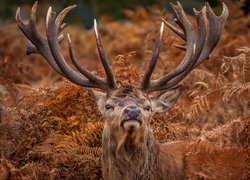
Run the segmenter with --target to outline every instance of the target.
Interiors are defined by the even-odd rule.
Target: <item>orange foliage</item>
[[[0,152],[2,160],[0,162],[0,179],[24,178],[22,179],[42,179],[46,177],[53,179],[101,179],[101,166],[100,162],[101,148],[102,118],[88,89],[82,88],[65,81],[49,67],[39,55],[25,56],[24,38],[15,25],[8,25],[0,30],[0,145]],[[181,98],[173,109],[169,113],[157,114],[153,117],[152,125],[155,136],[160,142],[175,140],[184,140],[203,141],[226,147],[231,146],[249,148],[250,104],[249,100],[250,82],[250,49],[241,46],[250,47],[250,39],[249,28],[250,18],[242,16],[238,19],[231,18],[228,22],[219,44],[209,60],[191,73],[183,82],[185,88]],[[113,67],[114,73],[118,83],[125,85],[137,85],[148,64],[151,57],[155,39],[159,29],[161,16],[169,19],[169,14],[156,9],[150,11],[139,7],[136,11],[124,11],[131,20],[127,22],[103,22],[100,26],[100,31],[107,54]],[[93,32],[84,30],[77,27],[71,27],[66,30],[70,32],[76,53],[83,66],[103,75],[103,71],[100,67]],[[175,35],[166,29],[164,33],[161,52],[158,65],[153,77],[159,77],[173,69],[180,61],[185,53],[171,47],[175,43],[182,43]],[[64,54],[68,59],[67,44],[63,42],[62,47]]]

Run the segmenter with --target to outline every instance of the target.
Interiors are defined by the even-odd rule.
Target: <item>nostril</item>
[[[141,115],[141,112],[139,108],[131,106],[132,107],[126,107],[128,108],[124,109],[124,114],[125,114],[127,119],[140,119]]]
[[[138,112],[134,111],[131,112],[127,114],[130,119],[137,119],[141,116],[140,115]]]
[[[139,110],[136,106],[131,106],[127,107],[125,110],[124,108],[124,113],[127,114],[134,113],[141,114],[140,108]]]

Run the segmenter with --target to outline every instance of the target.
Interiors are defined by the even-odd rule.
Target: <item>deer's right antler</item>
[[[112,90],[117,88],[112,72],[104,51],[103,46],[99,37],[96,20],[94,25],[96,39],[99,55],[107,77],[106,79],[100,77],[93,74],[83,67],[81,66],[76,57],[73,50],[69,34],[68,33],[69,50],[70,56],[73,63],[76,68],[79,72],[72,69],[67,63],[61,52],[60,46],[60,42],[64,39],[64,35],[59,35],[62,30],[68,25],[62,22],[65,17],[70,11],[76,7],[76,5],[70,6],[66,8],[57,16],[55,12],[53,12],[51,6],[47,12],[46,23],[46,38],[42,37],[38,32],[36,26],[36,16],[37,2],[35,2],[32,8],[29,22],[26,25],[23,21],[20,16],[20,9],[19,7],[16,13],[16,20],[19,27],[25,35],[30,41],[27,48],[27,54],[36,53],[41,54],[52,67],[59,73],[69,80],[76,84],[84,87],[99,88],[108,91]]]
[[[160,47],[160,42],[162,35],[163,29],[161,26],[160,37],[157,42],[153,57],[151,61],[148,69],[145,74],[142,82],[140,87],[142,91],[147,92],[157,91],[171,88],[175,86],[191,71],[196,67],[202,63],[206,59],[207,59],[217,44],[229,13],[227,7],[223,2],[223,10],[221,16],[216,16],[207,2],[200,12],[194,9],[195,15],[197,19],[197,34],[195,29],[191,23],[188,19],[180,3],[177,1],[177,5],[171,4],[176,16],[175,22],[182,29],[180,30],[166,21],[164,19],[163,21],[169,28],[185,41],[187,42],[187,46],[180,46],[178,45],[175,47],[185,50],[186,52],[185,56],[180,65],[172,71],[166,75],[159,79],[155,80],[150,80],[151,76],[156,65]]]

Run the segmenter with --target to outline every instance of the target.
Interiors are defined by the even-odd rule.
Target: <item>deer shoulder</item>
[[[237,147],[221,147],[217,145],[209,144],[209,142],[203,142],[178,141],[162,144],[161,149],[162,147],[162,155],[160,155],[160,159],[165,157],[165,159],[170,156],[165,156],[165,152],[171,155],[179,168],[185,173],[186,177],[190,177],[192,179],[226,179],[224,180],[231,179],[237,179],[243,177],[243,174],[246,173],[247,161],[247,153],[246,149],[241,148]]]

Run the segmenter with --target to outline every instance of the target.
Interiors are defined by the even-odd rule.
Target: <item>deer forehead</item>
[[[147,95],[139,90],[135,88],[129,87],[123,87],[116,90],[115,90],[107,95],[107,99],[106,102],[121,106],[133,105],[140,106],[149,103],[149,100]]]
[[[107,99],[106,103],[108,103],[116,105],[123,107],[128,106],[141,106],[145,104],[147,104],[147,100],[144,98],[139,98],[137,99],[129,97],[112,97],[108,99]]]

